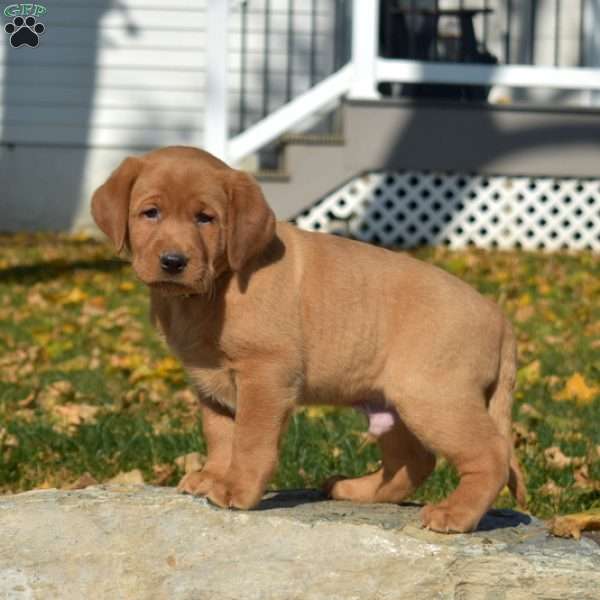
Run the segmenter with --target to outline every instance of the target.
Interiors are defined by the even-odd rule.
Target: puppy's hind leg
[[[510,444],[501,434],[486,410],[484,399],[472,401],[458,399],[441,406],[439,402],[421,398],[418,403],[419,410],[406,411],[402,416],[416,436],[430,448],[446,457],[456,468],[460,476],[459,486],[445,500],[435,505],[428,505],[423,509],[421,517],[425,527],[442,532],[465,532],[474,530],[482,517],[492,504],[509,479]]]
[[[435,466],[435,456],[425,448],[421,442],[410,432],[403,422],[397,419],[392,428],[378,437],[382,458],[382,467],[373,473],[362,477],[350,479],[331,478],[326,485],[326,490],[332,498],[340,500],[348,500],[358,502],[383,502],[398,503],[409,497],[430,474]]]

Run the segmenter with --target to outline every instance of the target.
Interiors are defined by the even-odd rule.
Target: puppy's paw
[[[239,483],[233,483],[226,480],[215,481],[206,496],[211,502],[219,507],[233,509],[248,510],[255,507],[260,501],[262,497],[262,490],[255,490],[250,486],[245,486]]]
[[[218,478],[218,476],[205,468],[201,470],[188,473],[181,479],[177,487],[177,491],[181,493],[185,493],[197,496],[206,496]]]
[[[443,533],[463,533],[475,530],[481,517],[475,514],[471,510],[455,506],[453,506],[450,503],[442,502],[436,505],[427,504],[421,511],[421,519],[424,528]]]

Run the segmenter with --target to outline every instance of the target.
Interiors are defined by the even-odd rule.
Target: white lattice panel
[[[456,249],[472,245],[487,248],[521,248],[529,250],[588,249],[600,252],[600,180],[540,177],[485,176],[450,173],[410,172],[375,172],[356,178],[297,217],[295,223],[304,229],[336,233],[379,244],[406,247],[428,244],[445,244]]]

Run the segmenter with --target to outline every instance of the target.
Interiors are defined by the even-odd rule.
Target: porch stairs
[[[281,138],[282,150],[278,170],[255,173],[267,198],[280,220],[292,218],[355,177],[374,171],[433,171],[515,176],[536,176],[598,178],[600,159],[600,110],[570,108],[522,107],[469,103],[399,100],[345,100],[342,104],[342,132],[338,135],[288,135]]]

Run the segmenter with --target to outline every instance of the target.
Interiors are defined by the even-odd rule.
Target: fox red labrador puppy
[[[178,486],[183,492],[205,496],[221,507],[251,508],[258,504],[276,467],[281,439],[295,405],[324,404],[361,408],[369,417],[371,432],[377,436],[382,455],[382,468],[361,478],[332,480],[327,487],[332,498],[366,502],[400,502],[412,494],[434,469],[436,453],[445,456],[460,472],[460,485],[446,500],[422,509],[423,525],[439,532],[472,531],[506,484],[523,504],[526,490],[511,445],[512,391],[515,379],[515,342],[511,326],[496,305],[453,276],[406,255],[330,235],[305,232],[287,223],[277,222],[254,179],[200,150],[184,147],[167,147],[124,161],[93,196],[92,212],[97,224],[119,249],[128,248],[136,275],[150,288],[152,320],[187,370],[198,391],[209,456],[203,470],[186,475]]]

